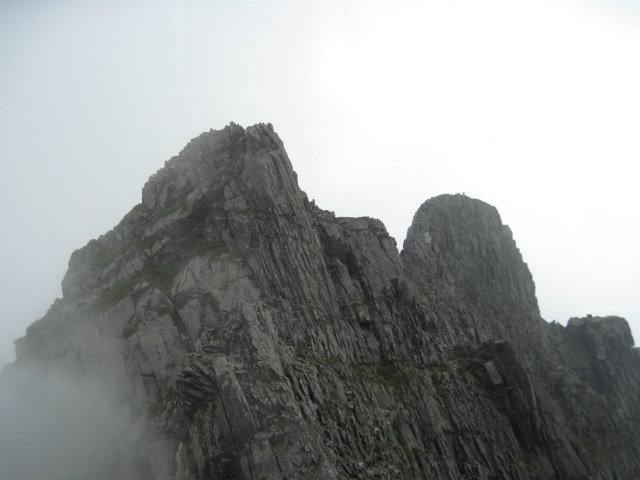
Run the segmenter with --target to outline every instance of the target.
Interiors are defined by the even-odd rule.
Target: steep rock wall
[[[91,438],[84,447],[97,461],[76,468],[99,479],[327,478],[505,478],[637,478],[640,474],[638,397],[640,358],[623,319],[575,319],[566,328],[540,319],[532,278],[508,230],[493,207],[462,195],[436,197],[422,204],[415,217],[401,255],[380,221],[368,218],[338,218],[309,202],[271,125],[244,128],[233,124],[222,130],[203,133],[146,182],[141,202],[111,231],[72,254],[63,284],[63,296],[17,345],[18,361],[3,373],[2,380],[17,396],[41,388],[43,378],[61,375],[80,386],[91,384],[103,389],[115,426],[108,446]],[[37,369],[39,377],[23,375]],[[67,470],[58,478],[73,478]]]

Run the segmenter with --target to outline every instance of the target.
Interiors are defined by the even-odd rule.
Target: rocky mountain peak
[[[142,201],[112,230],[73,253],[63,283],[63,295],[18,343],[18,360],[0,375],[3,436],[14,440],[1,448],[3,469],[15,478],[42,478],[35,472],[48,471],[50,480],[77,478],[162,480],[340,478],[540,479],[637,478],[640,474],[639,427],[640,361],[626,322],[618,317],[574,319],[565,327],[540,318],[533,281],[508,228],[494,207],[462,195],[444,195],[428,200],[417,210],[401,254],[379,219],[341,218],[318,207],[301,191],[284,146],[270,124],[243,128],[233,123],[221,130],[202,133],[171,159],[143,187]],[[29,425],[5,419],[30,418],[25,409],[35,397],[55,410],[34,407],[41,445],[54,445],[68,431],[69,449],[54,455],[34,447],[22,432]],[[99,405],[100,416],[74,416],[74,412],[89,411]],[[16,452],[34,452],[23,463]]]
[[[543,323],[540,317],[533,279],[518,249],[508,226],[503,225],[497,210],[484,202],[461,194],[437,196],[423,203],[416,213],[404,244],[402,255],[408,277],[423,291],[436,298],[451,297],[453,305],[466,305],[466,310],[457,315],[469,341],[475,342],[493,339],[507,338],[518,344],[533,356],[543,341]],[[452,341],[458,344],[465,337],[464,333]]]
[[[416,213],[404,244],[404,256],[421,263],[421,280],[431,284],[446,283],[464,293],[471,302],[490,304],[495,303],[507,308],[527,309],[533,316],[539,312],[535,295],[535,287],[530,273],[514,241],[509,226],[503,225],[496,209],[481,201],[459,194],[438,196],[423,203]]]

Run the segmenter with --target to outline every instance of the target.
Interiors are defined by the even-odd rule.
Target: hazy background
[[[283,140],[303,188],[318,205],[341,216],[370,216],[382,219],[400,247],[414,213],[423,201],[438,194],[463,192],[497,206],[532,271],[543,316],[564,323],[571,316],[620,314],[628,319],[640,344],[640,233],[637,166],[640,159],[640,9],[631,1],[437,1],[405,2],[237,1],[169,2],[0,0],[0,236],[0,366],[14,359],[12,342],[61,295],[60,286],[71,252],[113,227],[138,202],[145,181],[192,138],[209,128],[220,129],[232,121],[245,126],[270,121]]]

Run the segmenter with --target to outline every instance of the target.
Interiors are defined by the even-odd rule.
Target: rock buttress
[[[637,357],[629,343],[606,340],[617,327],[593,334],[591,344],[568,327],[548,325],[540,318],[531,277],[509,233],[494,208],[463,196],[444,196],[428,201],[418,210],[401,256],[381,221],[368,218],[340,218],[315,206],[300,189],[284,147],[270,124],[244,128],[233,124],[222,130],[203,133],[146,182],[142,200],[114,229],[73,254],[63,284],[64,295],[18,344],[18,360],[12,369],[62,370],[81,386],[91,379],[113,386],[110,403],[118,406],[121,421],[107,447],[104,442],[87,447],[102,450],[91,478],[109,480],[134,476],[141,479],[448,478],[508,479],[629,478],[637,469],[637,415],[631,404],[637,396]],[[619,450],[629,458],[622,467],[611,459],[617,458],[585,420],[591,415],[601,415],[600,423],[624,429],[627,445]],[[623,360],[609,366],[607,381],[594,380],[591,353]],[[630,411],[623,416],[605,410],[609,397]],[[576,402],[582,383],[591,392]]]

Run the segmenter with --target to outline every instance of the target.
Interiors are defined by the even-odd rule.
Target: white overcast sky
[[[220,129],[232,121],[244,126],[270,121],[283,140],[303,188],[320,206],[342,216],[370,216],[382,219],[401,247],[414,213],[423,201],[438,194],[463,192],[498,207],[533,274],[543,318],[564,323],[572,316],[617,314],[628,319],[640,344],[640,222],[638,189],[640,150],[640,9],[635,1],[398,1],[199,1],[0,1],[0,114],[1,204],[0,365],[13,360],[13,341],[61,295],[60,285],[71,252],[112,228],[138,202],[144,182],[192,138],[211,128]]]

